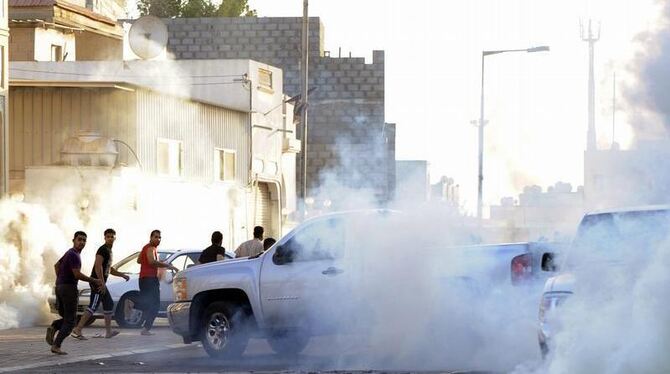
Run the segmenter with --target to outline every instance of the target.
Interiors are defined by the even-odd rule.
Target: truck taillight
[[[173,287],[175,302],[186,301],[188,300],[187,287],[187,282],[186,278],[182,277],[175,278],[173,283]]]
[[[532,254],[525,254],[514,257],[511,262],[511,280],[513,285],[516,285],[531,278],[532,276]]]

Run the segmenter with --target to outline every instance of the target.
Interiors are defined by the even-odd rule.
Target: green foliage
[[[141,16],[148,15],[152,15],[161,18],[170,18],[179,16],[181,12],[181,0],[138,0],[137,5],[139,11]]]
[[[237,16],[256,17],[258,12],[254,9],[250,9],[248,4],[248,0],[223,0],[218,9],[217,10],[217,16],[224,17],[239,17]]]
[[[248,0],[223,0],[218,6],[211,0],[138,0],[137,5],[140,15],[153,15],[162,18],[185,17],[185,18],[206,17],[237,17],[241,16],[252,17],[257,17],[257,11],[249,7]]]
[[[207,0],[187,0],[182,4],[181,13],[181,17],[187,18],[204,17],[215,17],[217,12],[217,8],[211,1]]]

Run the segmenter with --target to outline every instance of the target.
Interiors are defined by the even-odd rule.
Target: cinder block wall
[[[395,179],[395,125],[385,125],[384,110],[384,51],[374,51],[372,64],[366,64],[364,58],[342,58],[325,56],[323,39],[324,35],[323,26],[318,17],[312,17],[310,21],[310,68],[309,85],[318,89],[310,95],[307,165],[308,185],[311,192],[326,178],[335,176],[344,186],[373,189],[378,201],[385,202],[391,197]],[[211,18],[165,19],[169,32],[168,50],[179,59],[252,59],[282,68],[284,72],[284,92],[292,96],[300,93],[301,32],[302,18],[263,18],[239,17],[234,18]],[[297,179],[300,187],[302,178],[302,168],[299,164]],[[302,137],[301,128],[298,135]]]

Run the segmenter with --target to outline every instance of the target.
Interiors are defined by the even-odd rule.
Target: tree
[[[236,17],[240,16],[251,17],[256,17],[258,12],[254,9],[251,9],[248,4],[248,0],[223,0],[217,10],[216,15],[220,17]]]
[[[223,0],[218,6],[211,0],[138,0],[137,6],[141,16],[152,15],[162,18],[185,17],[185,18],[208,17],[237,17],[242,16],[253,17],[257,17],[257,11],[249,7],[248,0]]]
[[[217,13],[217,8],[211,1],[205,0],[187,0],[182,4],[181,11],[181,17],[189,18],[202,17],[215,17]]]
[[[152,15],[161,18],[167,18],[178,17],[181,13],[181,0],[138,0],[137,5],[139,11],[141,16],[148,15]]]

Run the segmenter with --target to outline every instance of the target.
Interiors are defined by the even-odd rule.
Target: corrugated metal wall
[[[103,135],[124,141],[134,147],[135,139],[134,123],[135,119],[135,93],[113,88],[73,88],[51,87],[11,87],[10,91],[11,99],[9,103],[10,154],[9,159],[11,176],[15,178],[23,178],[25,167],[47,165],[60,161],[60,153],[64,140],[82,130],[99,132]],[[121,145],[119,149],[121,162],[128,163],[128,151]]]
[[[249,169],[250,129],[248,114],[159,94],[146,90],[138,90],[137,113],[138,126],[137,131],[138,147],[137,151],[146,171],[157,173],[157,139],[162,138],[183,141],[184,150],[184,178],[212,182],[214,178],[214,165],[215,148],[236,150],[236,182],[246,185],[248,181]]]

